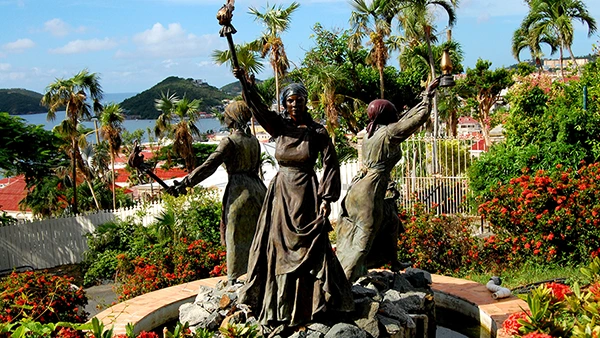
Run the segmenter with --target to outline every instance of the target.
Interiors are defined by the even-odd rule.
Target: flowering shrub
[[[87,314],[82,309],[88,302],[84,290],[71,284],[73,278],[54,276],[44,272],[30,272],[14,273],[0,281],[0,304],[0,323],[7,323],[14,322],[24,319],[29,319],[44,323],[65,321],[74,322],[83,322],[87,320]]]
[[[182,237],[179,241],[169,243],[164,246],[157,245],[151,247],[149,252],[146,256],[130,258],[125,254],[118,255],[119,264],[117,270],[121,283],[117,290],[120,300],[126,300],[151,291],[199,279],[224,275],[226,271],[226,253],[223,247],[200,240],[191,241]]]
[[[592,284],[587,289],[581,289],[576,282],[572,287],[556,283],[548,283],[533,290],[526,298],[530,311],[513,314],[501,325],[508,335],[527,337],[594,337],[600,336],[600,328],[597,324],[600,320],[600,303],[597,296],[600,279],[600,258],[595,257],[588,267],[580,269],[584,275],[592,280]]]
[[[456,273],[461,269],[472,265],[479,261],[477,250],[473,250],[479,240],[471,235],[472,231],[469,218],[451,215],[437,215],[432,211],[426,211],[424,206],[417,204],[413,213],[402,211],[399,216],[404,227],[404,232],[400,234],[399,245],[399,261],[412,261],[414,266],[435,273],[447,274]]]
[[[600,244],[600,187],[597,182],[600,178],[600,162],[588,165],[584,165],[577,171],[569,169],[550,174],[541,170],[532,175],[526,174],[510,180],[509,184],[499,184],[491,190],[493,198],[479,206],[479,212],[488,219],[496,236],[489,241],[508,261],[520,262],[524,260],[531,260],[542,263],[546,262],[569,261],[575,263],[583,262],[589,257],[598,255]]]
[[[502,324],[502,329],[504,329],[507,334],[512,335],[518,335],[522,326],[523,326],[520,321],[527,321],[528,313],[524,312],[519,312],[511,314]]]
[[[104,279],[114,279],[117,271],[119,257],[126,256],[129,260],[139,257],[151,258],[160,256],[152,251],[178,247],[173,243],[181,241],[184,237],[189,241],[201,240],[212,248],[217,247],[220,243],[219,227],[221,212],[221,204],[214,189],[195,188],[184,195],[176,198],[171,196],[164,196],[165,211],[156,218],[156,222],[147,227],[135,223],[130,220],[110,222],[100,225],[94,233],[88,235],[88,246],[82,266],[85,273],[84,284],[92,285]],[[169,269],[173,270],[173,264],[169,263]],[[128,271],[134,271],[132,266]]]

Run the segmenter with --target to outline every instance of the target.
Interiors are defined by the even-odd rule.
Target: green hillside
[[[137,95],[123,101],[120,105],[126,112],[126,115],[143,119],[155,119],[161,114],[155,107],[155,100],[161,97],[161,93],[174,93],[181,98],[184,96],[190,99],[201,99],[200,111],[210,112],[211,108],[221,106],[223,99],[230,99],[233,95],[229,95],[214,87],[200,80],[195,80],[190,78],[186,79],[172,76],[166,79],[149,89]]]
[[[40,104],[42,94],[24,89],[0,89],[0,112],[7,112],[12,115],[16,115],[40,113],[47,113],[47,109]]]
[[[241,95],[242,90],[241,85],[239,81],[235,81],[220,88],[220,90],[229,95],[236,96]]]

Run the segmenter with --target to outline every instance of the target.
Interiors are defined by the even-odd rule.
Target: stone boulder
[[[416,269],[407,269],[406,273],[395,273],[384,270],[371,272],[357,281],[352,287],[355,310],[343,318],[322,316],[320,322],[313,322],[297,328],[287,328],[283,331],[259,326],[264,336],[272,338],[342,338],[346,337],[383,338],[434,338],[436,330],[434,297],[430,287],[431,275],[424,271]],[[258,325],[255,315],[247,305],[238,303],[238,293],[243,284],[228,286],[223,282],[219,282],[215,288],[201,287],[195,301],[181,306],[179,318],[180,322],[188,322],[193,331],[202,328],[214,331],[229,325]],[[217,333],[217,337],[222,337]]]

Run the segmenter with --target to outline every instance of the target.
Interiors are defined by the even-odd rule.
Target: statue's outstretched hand
[[[182,195],[186,194],[186,189],[185,178],[184,180],[180,182],[175,180],[173,185],[169,187],[166,191],[169,194],[176,197]]]
[[[428,85],[426,89],[426,95],[430,97],[434,95],[436,90],[440,83],[440,78],[442,77],[438,77],[434,79],[428,84]]]
[[[233,74],[236,78],[241,80],[245,80],[244,77],[244,73],[242,69],[240,68],[234,68],[233,70]]]

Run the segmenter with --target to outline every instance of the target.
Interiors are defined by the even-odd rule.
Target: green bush
[[[597,161],[600,155],[600,114],[598,114],[598,105],[593,98],[599,92],[596,88],[600,87],[600,77],[595,72],[599,66],[597,61],[587,66],[580,80],[573,80],[566,83],[559,81],[552,82],[548,77],[523,77],[510,89],[507,99],[511,107],[507,120],[504,124],[506,142],[492,146],[489,152],[484,154],[470,167],[469,176],[471,189],[475,196],[490,200],[490,189],[499,183],[506,184],[511,179],[521,175],[523,169],[527,168],[531,171],[545,170],[551,173],[556,170],[557,165],[577,169],[581,160],[590,163]],[[583,109],[583,86],[590,88],[587,109]]]
[[[133,271],[133,265],[129,269],[123,269],[123,260],[152,261],[154,265],[158,264],[163,270],[172,273],[176,263],[155,263],[168,252],[172,258],[176,254],[185,250],[177,245],[187,242],[203,241],[210,252],[205,253],[220,254],[220,233],[219,228],[221,213],[221,204],[217,197],[216,191],[202,188],[190,189],[188,194],[175,198],[171,196],[164,196],[165,211],[157,217],[155,222],[147,227],[135,223],[130,220],[110,222],[99,226],[95,232],[88,235],[88,249],[85,253],[82,264],[85,285],[91,285],[106,279],[114,279],[120,262],[122,273],[129,273]],[[207,263],[205,268],[199,268],[198,275],[207,277],[215,266],[220,266],[220,258],[215,258],[212,263]]]

